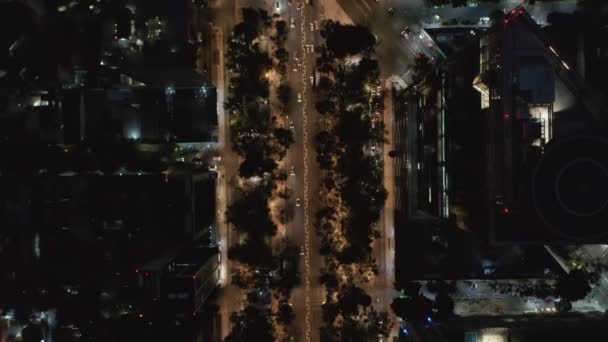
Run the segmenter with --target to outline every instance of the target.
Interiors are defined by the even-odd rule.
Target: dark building
[[[478,72],[477,61],[479,57],[478,41],[474,41],[459,50],[455,51],[444,63],[436,66],[417,83],[403,91],[395,91],[396,131],[396,183],[399,187],[395,220],[396,227],[403,227],[396,230],[396,276],[400,279],[465,279],[491,277],[518,277],[524,275],[536,276],[541,275],[546,261],[552,261],[547,257],[538,259],[539,253],[532,250],[516,251],[511,247],[497,248],[489,241],[490,232],[487,223],[486,205],[480,191],[484,188],[483,139],[483,116],[480,109],[481,97],[471,86]],[[536,257],[537,263],[522,263],[519,259],[522,252],[526,259]]]
[[[558,275],[605,259],[606,222],[608,218],[608,148],[605,100],[577,74],[579,58],[562,59],[560,52],[546,37],[547,30],[541,30],[524,9],[517,7],[485,33],[476,35],[478,42],[453,52],[446,61],[421,74],[419,81],[403,91],[395,90],[396,168],[396,281],[451,279],[458,288],[459,313],[467,313],[450,323],[450,331],[461,333],[467,341],[535,341],[560,325],[557,320],[548,320],[542,310],[555,312],[561,299],[557,294],[525,294],[521,292],[502,293],[495,287],[478,292],[479,298],[465,297],[468,286],[483,288],[484,284],[553,282]],[[590,320],[606,306],[606,283],[600,273],[600,278],[574,311]],[[503,303],[524,299],[525,303],[532,303],[539,297],[554,307],[514,310],[507,314],[499,309],[492,312],[492,296],[505,298]],[[480,302],[487,304],[472,317],[467,308]],[[566,323],[581,322],[581,317],[559,313]],[[492,319],[488,312],[501,318]],[[483,331],[478,328],[497,327]]]
[[[197,245],[184,247],[177,249],[167,249],[163,255],[153,258],[135,269],[138,285],[143,291],[146,297],[150,299],[159,306],[165,315],[171,318],[172,322],[183,330],[190,330],[197,341],[216,341],[219,337],[218,318],[213,311],[209,309],[209,298],[214,295],[220,280],[220,254],[217,246],[204,246]]]
[[[486,44],[506,32],[502,22],[498,27],[477,36],[476,40],[453,52],[446,61],[434,67],[417,83],[402,92],[396,92],[395,111],[397,144],[396,171],[397,196],[396,225],[404,228],[397,231],[396,263],[417,260],[395,269],[402,277],[411,279],[522,278],[544,278],[548,269],[558,269],[557,264],[544,249],[543,243],[573,240],[557,236],[545,227],[538,218],[521,216],[518,222],[500,220],[516,217],[527,207],[527,215],[535,214],[530,187],[533,171],[537,169],[530,161],[540,157],[555,131],[549,132],[547,127],[553,128],[551,118],[556,109],[563,112],[574,107],[573,96],[559,79],[542,51],[530,44],[535,33],[529,29],[517,28],[518,45],[505,47],[490,47]],[[508,71],[502,60],[508,54],[516,56],[515,71]],[[586,120],[584,114],[577,118],[581,124]],[[500,88],[503,77],[510,79]],[[516,196],[509,200],[504,200],[505,196]]]
[[[0,176],[0,213],[2,228],[0,232],[0,265],[5,272],[0,273],[3,290],[0,300],[2,310],[11,310],[25,301],[31,290],[54,300],[64,298],[68,303],[54,304],[48,309],[57,309],[64,312],[76,309],[79,315],[61,316],[61,325],[74,325],[85,334],[86,328],[77,320],[80,315],[101,325],[101,320],[119,320],[126,315],[140,315],[157,324],[164,319],[182,319],[193,333],[202,326],[193,322],[195,312],[209,319],[214,316],[203,307],[217,284],[219,262],[215,238],[216,206],[216,175],[210,172],[196,175],[167,177],[163,175],[117,176],[56,176],[20,178]],[[154,291],[144,279],[141,270],[158,272],[159,287]],[[76,300],[83,306],[100,308],[97,311],[84,311],[70,303]],[[155,269],[149,265],[166,255],[172,256]],[[153,300],[161,296],[168,299],[161,304]],[[124,308],[121,315],[115,310],[116,306]],[[209,331],[214,328],[212,324],[203,328]],[[120,330],[113,330],[111,334],[123,334]],[[148,292],[140,291],[141,287],[149,288]]]
[[[128,85],[115,88],[97,89],[76,88],[64,90],[63,95],[62,108],[64,123],[64,135],[65,143],[76,143],[83,140],[109,140],[132,139],[152,143],[170,140],[178,142],[217,142],[217,100],[215,88],[203,82],[174,82],[163,77],[155,78],[151,76],[140,81],[136,81],[124,75],[123,79]],[[147,74],[154,75],[154,71]]]
[[[480,72],[474,86],[482,93],[482,107],[487,118],[486,159],[486,185],[489,219],[493,240],[497,243],[575,243],[604,241],[608,236],[602,224],[608,220],[608,161],[606,157],[608,149],[605,100],[586,84],[574,67],[563,60],[538,26],[523,8],[517,8],[508,13],[504,21],[489,34],[482,38]]]
[[[167,179],[163,176],[104,176],[38,177],[22,180],[6,177],[0,178],[2,193],[2,223],[8,237],[19,231],[20,241],[13,241],[23,248],[23,260],[43,260],[52,263],[66,253],[60,247],[72,241],[77,245],[90,245],[97,251],[109,273],[122,272],[155,256],[167,248],[176,248],[193,241],[206,246],[215,245],[216,208],[215,195],[215,174],[210,173],[202,175]],[[37,234],[41,242],[37,256],[31,248]],[[48,268],[63,267],[60,262]]]
[[[184,319],[200,312],[204,303],[214,290],[219,280],[220,273],[219,269],[220,257],[217,247],[190,247],[174,252],[169,251],[166,255],[151,260],[137,269],[140,284],[152,298],[158,298],[180,318]]]
[[[135,16],[140,23],[144,23],[144,28],[148,29],[145,23],[157,18],[162,21],[164,30],[162,34],[166,40],[178,43],[187,43],[189,36],[190,22],[184,19],[189,18],[191,3],[193,2],[186,0],[181,0],[169,2],[164,2],[160,1],[153,2],[142,0],[131,0],[131,7],[135,9]]]

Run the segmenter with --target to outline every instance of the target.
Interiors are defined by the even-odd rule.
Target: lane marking
[[[302,106],[303,128],[303,152],[304,170],[303,174],[304,182],[304,201],[303,205],[304,209],[304,228],[305,238],[304,245],[305,253],[304,257],[305,273],[305,306],[306,310],[305,325],[305,338],[307,342],[311,342],[311,316],[310,293],[310,258],[309,254],[310,250],[309,231],[308,206],[308,148],[307,150],[308,142],[308,126],[306,109],[307,107],[307,93],[306,74],[307,70],[305,48],[306,31],[305,24],[305,8],[302,8],[300,12],[301,21],[300,25],[301,33],[302,74],[301,72],[303,105]]]

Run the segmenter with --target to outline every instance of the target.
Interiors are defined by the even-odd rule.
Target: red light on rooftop
[[[138,273],[139,273],[139,269],[135,269],[135,272]]]
[[[504,207],[503,209],[503,213],[505,214],[509,214],[510,213],[510,209],[508,207]]]
[[[518,14],[521,15],[525,12],[523,10],[519,10]]]
[[[510,116],[509,113],[504,113],[504,119],[509,119]]]
[[[504,21],[503,21],[505,25],[508,24],[509,20],[508,19],[504,19]]]
[[[147,272],[146,271],[145,276],[149,276],[149,273]]]

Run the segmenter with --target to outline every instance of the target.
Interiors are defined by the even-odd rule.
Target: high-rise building
[[[486,161],[485,168],[489,221],[494,242],[563,243],[599,242],[608,239],[608,232],[602,227],[608,220],[608,132],[605,100],[586,84],[573,65],[569,65],[550,44],[537,24],[521,6],[507,13],[504,19],[488,34],[482,37],[480,48],[480,72],[474,83],[475,88],[481,92],[483,113],[486,118]]]

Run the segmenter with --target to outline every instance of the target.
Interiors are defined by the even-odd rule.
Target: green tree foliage
[[[292,90],[291,92],[291,87],[286,83],[281,83],[277,89],[277,96],[279,100],[283,106],[287,106],[289,103],[291,98]]]
[[[244,159],[239,168],[239,175],[244,178],[256,177],[263,177],[274,172],[276,170],[277,166],[275,159],[275,154],[279,152],[271,143],[268,137],[260,134],[252,133],[244,133],[235,139],[233,147],[244,157]]]
[[[229,206],[226,214],[228,222],[234,225],[235,229],[246,233],[251,236],[268,236],[276,234],[276,226],[271,219],[270,214],[270,210],[268,206],[268,192],[261,185],[251,190],[245,191]]]
[[[572,305],[571,301],[565,299],[561,299],[561,300],[555,303],[556,308],[558,312],[563,313],[567,313],[571,311],[572,309]]]
[[[278,261],[277,277],[275,285],[279,290],[282,293],[287,296],[291,290],[300,280],[298,270],[300,259],[300,250],[296,244],[286,239],[282,239],[277,255]]]
[[[371,298],[363,289],[352,284],[348,284],[341,288],[338,294],[338,305],[340,313],[344,316],[348,316],[357,315],[360,310],[360,306],[364,307],[368,307],[371,303]]]
[[[283,303],[280,303],[276,314],[276,320],[280,323],[286,325],[291,324],[295,317],[295,314],[292,307],[289,303],[285,302],[281,302]]]
[[[264,240],[257,237],[248,237],[245,242],[231,246],[228,251],[228,256],[231,260],[235,260],[245,265],[247,265],[253,268],[274,268],[274,261],[271,248],[266,244]]]
[[[276,36],[274,36],[276,41],[277,45],[281,46],[284,45],[287,38],[287,33],[288,33],[286,21],[282,20],[276,20],[275,23]]]
[[[272,133],[275,139],[282,147],[287,148],[292,144],[295,142],[293,132],[291,129],[283,128],[280,127],[273,129],[273,133]]]
[[[573,270],[568,274],[563,274],[558,277],[555,287],[555,291],[556,295],[563,299],[570,301],[576,301],[585,298],[591,289],[591,286],[589,282],[590,278],[589,274],[583,270]]]
[[[349,25],[345,25],[330,20],[325,22],[321,35],[326,39],[326,47],[338,58],[343,58],[349,55],[353,55],[364,52],[370,52],[373,48],[375,44],[375,38],[368,29],[362,26]]]
[[[320,131],[315,137],[315,144],[317,152],[317,161],[321,169],[328,170],[333,167],[333,159],[335,158],[338,151],[338,147],[335,135],[327,131]]]
[[[276,57],[279,62],[279,64],[285,64],[287,63],[289,58],[289,54],[286,49],[281,47],[281,48],[276,49],[274,53],[275,59]]]
[[[391,304],[391,308],[396,315],[405,320],[414,322],[415,321],[423,322],[430,316],[432,315],[432,301],[421,295],[414,296],[404,296],[395,298]]]
[[[226,342],[247,342],[251,341],[262,342],[273,342],[275,337],[274,337],[272,324],[268,312],[265,310],[249,305],[243,311],[233,313],[231,320],[233,324],[233,328],[229,335],[225,339]]]
[[[450,318],[454,315],[454,301],[450,295],[446,292],[440,292],[436,297],[434,302],[434,306],[436,310],[436,318],[440,321],[444,321]]]

